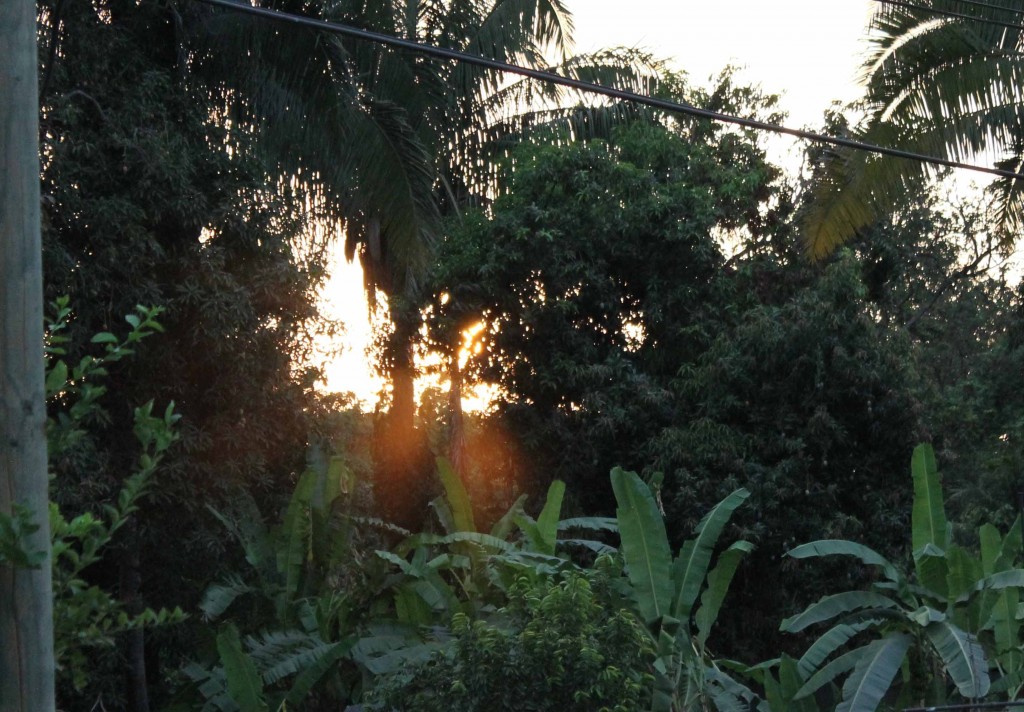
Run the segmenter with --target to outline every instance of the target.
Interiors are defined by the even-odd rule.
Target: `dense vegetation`
[[[791,177],[769,162],[757,133],[613,105],[579,106],[528,83],[502,89],[490,74],[301,31],[278,31],[198,5],[170,0],[42,1],[39,16],[45,293],[52,308],[47,350],[59,707],[63,710],[435,710],[870,710],[965,700],[1014,698],[1024,685],[1024,639],[1018,612],[1024,581],[1020,512],[1024,425],[1024,294],[1005,266],[1012,242],[984,199],[944,196],[937,184],[902,175],[900,197],[875,210],[843,249],[816,263],[803,255],[835,156],[809,150],[807,173]],[[568,58],[570,22],[558,2],[421,2],[413,19],[404,3],[279,3],[273,6],[538,64],[555,47],[569,71],[726,112],[779,121],[774,98],[723,73],[709,88],[695,87],[634,52]],[[360,412],[345,395],[320,393],[310,358],[313,335],[333,329],[316,314],[328,240],[337,230],[365,266],[368,288],[385,309],[378,358],[391,387],[377,413]],[[46,566],[16,544],[31,520],[0,516],[0,566]],[[414,354],[435,365],[441,384],[413,403]],[[463,413],[464,394],[482,385],[496,394],[489,412]],[[842,116],[827,116],[826,130],[847,131]]]

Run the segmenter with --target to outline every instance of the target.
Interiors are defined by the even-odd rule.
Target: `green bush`
[[[443,707],[450,712],[521,710],[595,711],[600,710],[634,710],[648,707],[652,678],[649,672],[654,659],[654,649],[641,624],[629,612],[614,606],[609,578],[616,573],[609,559],[602,558],[591,572],[568,572],[555,579],[536,582],[521,579],[511,588],[509,603],[490,620],[472,620],[464,614],[455,614],[451,628],[453,637],[446,649],[414,669],[384,678],[371,695],[370,709],[432,712]]]

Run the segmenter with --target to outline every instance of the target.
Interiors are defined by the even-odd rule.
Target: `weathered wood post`
[[[27,508],[39,529],[26,540],[28,551],[45,551],[48,557],[37,570],[0,565],[0,712],[50,712],[55,709],[51,565],[49,560],[48,489],[46,453],[40,217],[40,183],[38,145],[38,95],[35,4],[33,0],[1,0],[0,5],[0,513],[10,516],[16,503]]]

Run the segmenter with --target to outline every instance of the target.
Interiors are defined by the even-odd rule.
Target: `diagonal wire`
[[[960,19],[993,25],[1005,28],[1024,31],[1024,25],[976,16],[969,14],[942,10],[919,4],[902,0],[874,0],[880,4],[920,11],[937,16],[955,19]],[[996,7],[998,6],[986,5],[988,7]]]
[[[836,137],[700,108],[689,104],[661,99],[563,76],[552,72],[523,67],[477,55],[416,42],[389,35],[313,18],[244,4],[230,0],[194,0],[202,3],[264,18],[416,52],[422,54],[471,64],[567,87],[580,91],[603,95],[618,100],[637,103],[670,112],[683,114],[757,130],[792,136],[804,140],[952,168],[976,172],[1024,181],[1024,174],[1008,170],[966,163],[841,137]]]
[[[1003,6],[987,2],[982,2],[978,0],[955,0],[958,4],[1007,12],[1019,15],[1024,15],[1024,10],[1020,10],[1010,7]]]

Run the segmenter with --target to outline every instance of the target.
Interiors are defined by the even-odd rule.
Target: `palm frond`
[[[963,11],[954,0],[932,0],[925,9],[881,3],[872,20],[869,50],[862,70],[866,94],[859,106],[867,117],[853,136],[867,142],[957,161],[983,160],[1001,167],[1024,167],[1024,90],[1024,35],[1021,31],[981,22],[936,16],[927,9]],[[935,168],[915,161],[872,157],[845,150],[825,151],[803,218],[805,248],[813,259],[823,257],[878,217],[881,208],[892,209],[913,182],[935,174]],[[1021,181],[1001,180],[992,186],[1005,236],[1021,224]],[[1020,0],[1001,0],[990,7],[971,10],[976,17],[1007,20],[1005,9],[1021,10]]]

